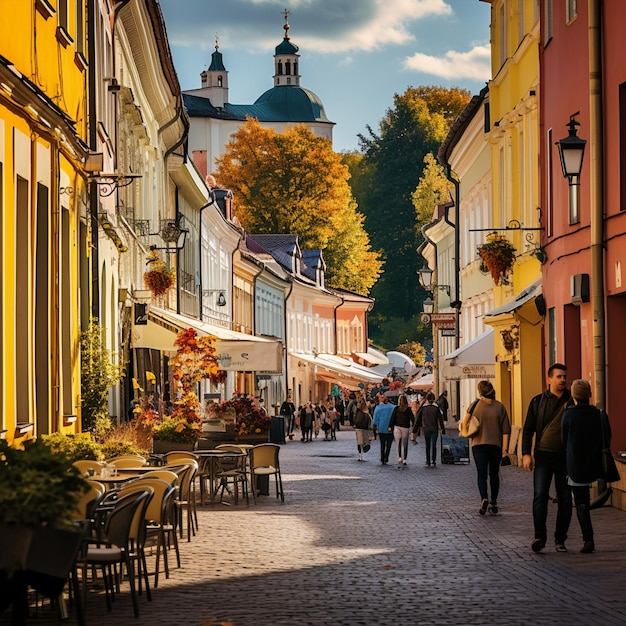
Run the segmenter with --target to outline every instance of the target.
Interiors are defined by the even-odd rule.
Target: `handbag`
[[[461,420],[459,423],[459,432],[462,437],[471,438],[475,437],[479,433],[480,429],[480,421],[476,415],[474,415],[474,411],[479,401],[480,400],[476,400],[472,405],[469,410],[470,419],[465,422],[465,420]]]
[[[601,410],[602,434],[602,446],[601,457],[602,479],[609,483],[619,481],[621,477],[610,449],[610,440],[608,426],[608,416],[605,411]]]

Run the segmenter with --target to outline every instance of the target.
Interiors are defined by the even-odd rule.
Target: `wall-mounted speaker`
[[[545,299],[543,295],[544,294],[539,294],[535,299],[535,305],[539,315],[543,317],[546,313],[546,306]]]

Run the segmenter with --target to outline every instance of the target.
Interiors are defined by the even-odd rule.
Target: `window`
[[[555,308],[551,307],[548,311],[548,362],[551,364],[556,362],[556,321]]]
[[[544,22],[544,45],[547,45],[553,36],[553,0],[546,0],[544,8],[545,9]]]
[[[569,23],[577,17],[577,0],[566,0],[566,22]]]

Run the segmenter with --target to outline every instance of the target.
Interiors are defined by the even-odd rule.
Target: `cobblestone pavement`
[[[337,441],[290,442],[280,448],[286,503],[281,504],[272,491],[255,505],[203,507],[199,510],[200,535],[181,544],[183,566],[155,589],[152,602],[140,597],[141,617],[134,621],[128,593],[118,597],[110,614],[106,610],[104,599],[90,590],[87,623],[102,626],[125,624],[169,626],[179,625],[290,626],[318,625],[355,626],[444,625],[605,626],[626,624],[626,552],[625,513],[607,506],[593,512],[597,551],[589,556],[578,552],[582,544],[576,518],[572,523],[567,553],[556,553],[551,544],[539,555],[529,549],[533,538],[531,514],[532,476],[517,467],[503,467],[499,515],[480,517],[474,465],[437,465],[436,469],[424,467],[424,439],[409,447],[408,468],[401,470],[379,462],[379,443],[375,441],[364,462],[357,462],[355,436],[349,429],[337,432]],[[55,623],[49,614],[41,612],[27,623]],[[549,529],[553,529],[556,505],[550,506]]]

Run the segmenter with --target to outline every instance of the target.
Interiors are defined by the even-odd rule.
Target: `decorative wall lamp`
[[[568,124],[569,132],[568,136],[556,142],[559,154],[563,176],[567,178],[570,186],[574,186],[579,184],[579,179],[582,168],[586,140],[582,139],[578,137],[576,127],[581,124],[574,118],[581,112],[576,112],[570,116],[570,120]]]
[[[434,311],[434,302],[432,298],[428,297],[423,302],[423,311],[424,313],[429,315],[433,313]]]
[[[225,295],[225,290],[219,289],[204,289],[202,292],[203,296],[208,296],[215,293],[219,294],[216,301],[216,305],[221,307],[226,306],[227,303]]]
[[[167,245],[162,247],[154,245],[149,246],[151,250],[164,250],[169,253],[175,253],[183,249],[189,229],[183,229],[177,220],[165,219],[161,221],[161,227],[158,233],[150,233],[150,235],[159,235]]]
[[[436,289],[443,291],[450,297],[451,295],[451,287],[448,285],[443,285],[433,284],[432,281],[433,270],[429,268],[420,268],[417,272],[419,280],[423,288],[431,292],[431,293]]]

